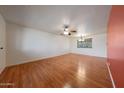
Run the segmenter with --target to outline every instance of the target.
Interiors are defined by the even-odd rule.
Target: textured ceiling
[[[80,33],[90,33],[92,34],[98,32],[105,32],[106,30],[108,19],[110,12],[111,6],[99,5],[101,6],[89,5],[80,5],[82,6],[76,5],[67,5],[69,6],[63,5],[53,6],[47,5],[49,6],[43,5],[39,5],[41,6],[0,6],[0,12],[4,17],[6,20],[14,23],[29,27],[53,33],[60,34],[63,30],[63,26],[64,24],[68,24],[72,27],[76,28],[79,34]]]

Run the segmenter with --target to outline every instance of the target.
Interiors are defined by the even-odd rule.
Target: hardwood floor
[[[82,88],[97,88],[112,87],[112,85],[108,71],[106,64],[105,65],[106,59],[97,57],[88,56],[76,54],[66,54],[61,56],[46,59],[38,61],[28,63],[14,66],[8,67],[4,70],[0,76],[0,87],[5,87],[29,88],[38,88],[42,87],[43,88],[59,88],[63,87]]]

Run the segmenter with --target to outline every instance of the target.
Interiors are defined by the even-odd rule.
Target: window
[[[83,41],[81,41],[77,40],[77,48],[92,48],[92,38],[88,38]]]

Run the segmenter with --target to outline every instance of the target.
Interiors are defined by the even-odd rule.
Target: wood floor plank
[[[33,62],[17,65],[8,67],[4,70],[0,76],[0,87],[23,88],[61,88],[65,87],[80,88],[111,88],[112,86],[112,85],[109,74],[106,64],[106,60],[105,58],[95,57],[77,54],[75,54],[69,53],[71,54],[66,54],[64,55],[46,59],[41,60]]]

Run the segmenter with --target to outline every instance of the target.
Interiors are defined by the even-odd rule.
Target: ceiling
[[[63,26],[64,24],[68,24],[72,27],[74,27],[77,29],[78,33],[87,33],[92,34],[98,32],[105,32],[106,30],[108,19],[111,7],[112,6],[100,5],[79,5],[41,5],[37,6],[33,5],[28,6],[30,5],[21,6],[23,5],[18,6],[14,6],[12,5],[10,6],[0,6],[0,12],[4,17],[7,21],[14,23],[19,24],[23,26],[29,27],[52,33],[59,34],[63,31]]]

